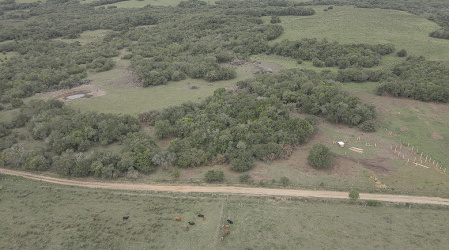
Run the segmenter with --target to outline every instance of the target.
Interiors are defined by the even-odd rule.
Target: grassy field
[[[339,248],[352,249],[358,248],[371,249],[385,248],[418,249],[426,248],[441,249],[449,244],[447,236],[448,209],[434,206],[396,205],[386,203],[376,207],[366,207],[364,203],[326,200],[294,199],[275,197],[260,197],[230,196],[228,200],[226,195],[196,194],[187,195],[166,193],[142,192],[122,192],[69,187],[6,176],[0,176],[0,197],[2,205],[0,212],[2,219],[0,226],[0,248],[5,249],[178,249],[295,249]],[[222,241],[218,239],[224,231],[222,227],[228,217],[234,221],[230,229],[231,233]],[[197,225],[189,226],[190,230],[185,232],[188,221],[193,221]],[[198,212],[206,216],[205,222],[197,217]],[[182,216],[182,222],[174,221],[174,216]],[[124,215],[130,216],[127,221],[121,220]]]
[[[428,36],[430,32],[438,28],[438,25],[424,18],[405,12],[392,10],[355,8],[351,6],[335,6],[333,10],[323,11],[324,6],[315,7],[316,15],[304,17],[281,17],[281,24],[284,28],[284,33],[273,42],[281,41],[285,39],[292,40],[298,40],[304,38],[315,38],[322,39],[326,38],[331,41],[337,41],[341,43],[366,43],[370,44],[389,43],[395,44],[396,49],[406,49],[409,55],[422,55],[432,60],[440,60],[449,61],[449,53],[440,53],[449,47],[449,40],[432,38]],[[265,18],[268,22],[269,17]]]
[[[132,80],[127,77],[127,69],[121,68],[97,74],[91,76],[94,85],[99,87],[107,91],[106,95],[94,98],[74,100],[68,103],[70,106],[84,110],[103,112],[129,114],[136,114],[154,109],[158,109],[181,104],[188,101],[197,102],[202,100],[206,97],[212,95],[217,88],[225,88],[232,89],[237,81],[245,79],[250,76],[248,72],[252,69],[248,67],[242,67],[237,69],[237,78],[232,80],[214,82],[210,83],[204,80],[198,79],[188,79],[177,82],[170,82],[169,84],[145,88],[131,87],[126,83]],[[192,85],[198,87],[197,89],[191,89]],[[121,61],[117,64],[123,64]]]
[[[85,31],[80,34],[80,38],[74,39],[57,39],[62,41],[71,43],[77,41],[81,43],[83,45],[88,43],[93,42],[101,41],[103,37],[105,37],[107,33],[111,31],[112,30],[107,30],[99,29],[101,30]]]

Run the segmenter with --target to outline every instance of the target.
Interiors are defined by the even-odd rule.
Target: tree
[[[176,160],[176,154],[172,152],[166,151],[164,152],[160,152],[154,155],[152,159],[153,162],[158,165],[162,166],[167,170],[170,165]]]
[[[309,153],[308,160],[311,165],[316,168],[329,168],[333,165],[334,156],[333,154],[328,147],[323,144],[314,144],[312,148]]]
[[[355,200],[359,199],[360,195],[359,197],[359,192],[355,190],[351,190],[349,193],[349,197],[351,200]]]

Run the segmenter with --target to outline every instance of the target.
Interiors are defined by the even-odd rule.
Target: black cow
[[[191,225],[195,225],[195,222],[189,222],[191,221],[187,222]]]
[[[226,220],[231,224],[233,224],[233,221],[229,219]]]
[[[130,216],[123,216],[123,220],[127,220],[129,217]]]
[[[202,217],[201,218],[205,216],[202,214],[198,214],[198,217]]]

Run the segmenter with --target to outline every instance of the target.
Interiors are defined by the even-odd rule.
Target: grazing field
[[[0,249],[28,249],[32,248],[61,249],[145,249],[149,248],[166,249],[230,249],[279,248],[285,249],[298,248],[363,248],[367,249],[388,248],[428,248],[441,249],[449,244],[447,233],[447,207],[384,203],[375,207],[366,206],[364,202],[347,202],[304,198],[298,199],[275,197],[256,197],[213,195],[142,192],[123,192],[62,186],[7,176],[0,176],[0,198],[2,202],[0,232],[1,237]],[[223,224],[228,224],[231,232],[221,242],[220,237],[225,231]],[[205,214],[206,220],[196,217],[198,213]],[[181,222],[173,219],[178,216],[182,217]],[[195,225],[188,225],[188,221],[195,222]],[[233,224],[227,223],[226,219],[231,219]],[[129,215],[127,221],[121,218]],[[365,245],[368,238],[371,245]]]
[[[101,41],[103,37],[105,37],[106,34],[112,30],[105,30],[101,29],[99,30],[85,31],[81,33],[79,38],[75,39],[57,39],[65,42],[69,42],[69,43],[77,41],[81,43],[83,45],[92,42],[96,42]]]
[[[331,10],[327,11],[323,11],[323,6],[315,7],[316,15],[304,17],[281,17],[281,24],[284,28],[284,33],[272,42],[277,42],[285,39],[290,40],[298,40],[304,38],[313,38],[322,39],[326,38],[330,41],[337,41],[341,43],[361,43],[376,44],[391,43],[395,45],[397,50],[404,48],[407,50],[408,54],[417,56],[422,55],[431,60],[438,60],[449,61],[449,53],[440,53],[446,50],[449,45],[449,40],[439,39],[429,37],[429,33],[438,28],[438,25],[422,17],[405,12],[381,9],[372,9],[356,8],[352,6],[336,6]]]

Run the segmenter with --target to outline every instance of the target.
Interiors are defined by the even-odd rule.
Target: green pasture
[[[257,249],[325,249],[329,248],[350,249],[373,249],[384,248],[417,249],[427,248],[442,249],[449,244],[449,240],[446,236],[449,219],[446,207],[414,205],[400,205],[384,203],[377,207],[365,206],[363,201],[355,202],[299,198],[230,196],[209,194],[185,194],[102,190],[64,186],[7,176],[0,176],[0,198],[2,202],[0,232],[0,248],[5,249]],[[225,237],[223,241],[219,239],[224,231],[223,226],[228,218],[234,222],[230,227],[230,234]],[[198,212],[207,216],[205,221],[197,217]],[[175,216],[182,216],[182,221],[174,221]],[[187,225],[189,221],[196,222],[194,226]],[[129,216],[128,220],[123,220],[122,216]]]
[[[233,89],[237,81],[245,79],[250,76],[251,67],[240,67],[235,70],[237,70],[237,78],[232,80],[220,81],[211,83],[201,79],[188,79],[176,82],[171,82],[166,85],[161,85],[145,88],[131,87],[127,85],[115,84],[108,84],[109,80],[121,78],[127,69],[117,69],[92,75],[93,84],[107,91],[106,95],[92,98],[75,100],[68,102],[68,105],[81,110],[95,111],[109,113],[136,114],[155,109],[160,109],[181,104],[189,101],[198,102],[213,94],[217,88],[222,88]],[[192,85],[198,87],[197,89],[192,89]]]
[[[99,30],[85,31],[81,33],[79,38],[73,39],[59,39],[59,40],[70,43],[78,41],[79,42],[83,45],[88,43],[93,42],[101,41],[103,37],[105,37],[107,33],[111,31],[112,30],[107,30],[101,29]]]
[[[282,68],[289,69],[296,68],[310,70],[329,70],[335,72],[339,71],[337,67],[326,67],[318,68],[314,66],[313,65],[311,61],[304,61],[300,64],[297,63],[297,60],[290,58],[272,54],[270,55],[262,54],[258,54],[260,55],[255,55],[250,58],[251,60],[266,63],[274,63],[278,65],[282,66]]]
[[[333,10],[323,11],[324,6],[317,6],[315,15],[306,17],[286,16],[281,17],[281,24],[284,28],[284,33],[272,42],[278,42],[285,39],[290,40],[296,40],[307,38],[327,39],[330,41],[337,41],[341,43],[361,43],[376,44],[391,43],[395,45],[396,49],[406,49],[409,55],[413,55],[417,56],[422,55],[431,60],[440,60],[449,61],[449,53],[441,53],[449,48],[449,40],[439,39],[429,37],[429,33],[439,28],[438,25],[422,17],[405,12],[393,10],[356,8],[352,6],[335,6]],[[264,18],[267,22],[270,17]]]

